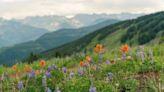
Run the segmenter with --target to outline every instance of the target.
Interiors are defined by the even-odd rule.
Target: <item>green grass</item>
[[[81,76],[78,75],[77,71],[80,66],[79,67],[79,62],[85,58],[83,55],[79,54],[73,55],[69,57],[63,58],[55,58],[48,60],[47,59],[46,65],[43,69],[39,65],[39,61],[35,62],[28,66],[32,66],[34,70],[41,70],[46,71],[48,66],[54,64],[57,66],[57,69],[51,71],[52,77],[53,78],[47,78],[47,87],[51,89],[53,91],[52,92],[58,87],[60,88],[61,92],[89,92],[89,90],[92,83],[96,88],[97,92],[135,92],[139,91],[144,92],[163,92],[164,90],[162,87],[164,87],[164,44],[160,44],[162,45],[146,46],[145,47],[144,52],[147,54],[150,48],[154,53],[153,61],[148,58],[150,57],[146,56],[144,62],[141,61],[140,58],[135,56],[136,50],[139,47],[134,47],[132,48],[133,58],[124,60],[120,59],[122,55],[119,51],[118,47],[113,50],[107,50],[103,55],[102,53],[102,57],[101,61],[98,60],[100,60],[97,54],[93,52],[88,52],[87,54],[91,56],[93,60],[94,63],[90,63],[88,67],[83,68],[85,73]],[[31,79],[29,79],[28,74],[22,73],[19,80],[15,77],[11,77],[10,75],[16,73],[9,67],[0,67],[0,75],[1,75],[5,72],[9,76],[2,80],[1,79],[0,86],[0,91],[5,92],[17,92],[18,90],[17,86],[19,81],[23,81],[24,87],[22,91],[20,92],[44,92],[45,88],[45,87],[42,86],[42,78],[45,73],[42,73],[38,75]],[[19,70],[23,71],[24,65],[27,65],[24,63],[21,63],[17,64],[17,70]],[[107,80],[107,75],[109,72],[113,73],[113,77],[112,81]],[[68,71],[65,75],[62,71],[62,67],[66,67]],[[75,75],[71,80],[70,78],[70,71],[74,71]],[[106,60],[115,61],[115,63],[113,64],[106,64]],[[94,66],[97,66],[96,70],[92,68],[96,67]],[[105,47],[108,48],[108,46]]]

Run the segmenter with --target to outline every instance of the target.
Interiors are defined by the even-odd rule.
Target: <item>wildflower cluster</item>
[[[141,71],[148,72],[147,70],[152,70],[157,68],[159,71],[161,69],[157,63],[158,67],[158,68],[155,66],[155,62],[151,63],[151,64],[146,62],[146,60],[149,60],[154,61],[154,58],[152,50],[148,50],[150,52],[146,53],[143,46],[139,47],[136,52],[133,52],[137,55],[133,55],[133,54],[129,45],[127,44],[122,45],[120,48],[117,48],[118,53],[117,54],[117,58],[113,59],[109,58],[107,59],[101,56],[109,55],[105,53],[105,47],[101,44],[97,44],[94,48],[94,52],[96,52],[95,56],[99,55],[97,61],[100,60],[103,62],[93,62],[97,60],[91,55],[86,55],[85,57],[81,58],[77,61],[74,61],[68,60],[68,62],[62,60],[54,63],[55,62],[48,62],[44,60],[43,59],[36,63],[32,65],[25,64],[19,65],[21,64],[16,64],[11,67],[11,74],[3,73],[4,74],[0,77],[1,81],[5,79],[6,75],[8,75],[10,79],[16,80],[17,81],[12,82],[17,84],[16,90],[23,92],[27,90],[32,89],[31,85],[40,86],[39,88],[35,87],[39,90],[33,92],[40,92],[43,88],[44,92],[67,92],[69,88],[70,90],[74,91],[75,87],[80,90],[76,90],[76,92],[80,92],[84,90],[86,91],[84,92],[95,92],[103,90],[102,86],[103,87],[108,86],[105,88],[110,88],[115,89],[111,91],[124,91],[122,87],[129,85],[122,85],[124,82],[131,83],[131,79],[127,75],[133,74],[135,81],[139,79],[143,76],[139,74]],[[135,68],[138,73],[137,75],[134,75],[134,72]],[[159,78],[159,74],[157,74],[153,77]],[[86,89],[82,89],[82,86],[87,86]],[[128,62],[133,60],[137,60],[136,61],[130,62]],[[70,61],[74,63],[71,65]],[[156,71],[158,70],[153,70],[157,72],[154,73],[159,73]],[[136,86],[138,85],[130,84]],[[120,62],[120,61],[124,61],[125,62]],[[106,90],[103,92],[107,92]],[[141,64],[139,63],[142,62]]]

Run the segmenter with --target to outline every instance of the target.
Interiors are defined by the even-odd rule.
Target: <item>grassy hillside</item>
[[[31,64],[22,63],[16,64],[11,67],[5,67],[1,66],[0,69],[0,91],[3,92],[12,92],[10,91],[19,92],[59,92],[116,92],[163,92],[164,90],[164,44],[159,45],[141,47],[137,47],[125,49],[121,49],[122,52],[120,52],[120,45],[118,48],[114,48],[114,50],[110,50],[106,49],[111,47],[108,44],[102,47],[105,48],[105,52],[101,53],[95,53],[92,49],[92,54],[83,55],[77,54],[74,56],[63,58],[54,58],[46,61],[42,60],[38,61]]]
[[[81,38],[80,39],[64,45],[57,48],[51,49],[42,53],[44,57],[53,57],[57,54],[55,53],[60,53],[61,56],[70,55],[77,52],[81,51],[90,50],[94,47],[96,43],[101,43],[110,47],[109,49],[116,47],[123,43],[127,43],[131,45],[132,46],[147,44],[159,44],[163,43],[164,31],[164,12],[160,12],[153,14],[144,16],[137,19],[129,20],[117,23],[106,27],[89,34]]]

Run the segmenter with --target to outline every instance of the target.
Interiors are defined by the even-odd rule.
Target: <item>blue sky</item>
[[[0,17],[9,18],[7,19],[14,18],[22,18],[28,16],[33,16],[40,15],[38,16],[47,15],[59,15],[68,16],[77,14],[82,13],[119,13],[123,12],[140,13],[150,13],[164,10],[164,0],[0,0]]]

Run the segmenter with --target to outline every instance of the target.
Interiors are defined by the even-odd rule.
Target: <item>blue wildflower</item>
[[[78,74],[79,76],[83,75],[83,71],[79,68],[78,69]]]
[[[48,66],[47,71],[50,72],[51,70],[51,66]]]
[[[24,82],[20,81],[18,82],[18,86],[17,86],[19,90],[22,90],[23,88],[23,83]]]
[[[44,74],[48,77],[51,78],[52,77],[51,72],[48,71]]]
[[[64,73],[68,72],[67,71],[66,67],[64,67],[62,68],[63,72]]]
[[[140,49],[139,55],[142,62],[144,62],[145,58],[144,46],[141,46],[139,47]]]
[[[97,92],[96,89],[96,87],[95,87],[92,85],[91,84],[89,91],[90,92]]]
[[[110,64],[112,63],[108,60],[107,59],[106,64]]]
[[[54,70],[57,68],[55,64],[53,64],[52,67],[53,71]]]
[[[50,88],[47,87],[46,90],[46,92],[52,92]]]
[[[71,80],[74,76],[74,72],[72,70],[70,73],[70,78]]]
[[[35,71],[33,69],[29,74],[29,78],[34,78],[35,76]]]
[[[55,92],[61,92],[59,88],[60,87],[57,87]]]
[[[123,53],[122,56],[122,60],[126,60],[126,53]]]

